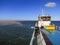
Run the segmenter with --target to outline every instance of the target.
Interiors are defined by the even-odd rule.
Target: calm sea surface
[[[33,29],[31,29],[32,25],[33,27],[34,25],[37,21],[16,21],[20,23],[18,24],[6,24],[0,25],[0,45],[29,45],[30,40],[33,32]],[[60,45],[60,31],[56,30],[54,33],[46,34],[49,39],[53,44],[54,45]],[[56,25],[56,26],[60,26],[60,21],[52,21],[52,23]]]

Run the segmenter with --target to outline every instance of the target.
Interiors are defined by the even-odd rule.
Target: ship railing
[[[33,45],[34,38],[35,32],[35,30],[34,30],[31,38],[30,43],[29,45]]]
[[[55,26],[55,29],[60,31],[60,26],[57,26],[54,24],[53,23],[51,24]]]

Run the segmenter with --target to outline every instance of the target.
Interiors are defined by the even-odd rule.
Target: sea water
[[[20,23],[21,24],[11,24],[5,25],[7,24],[3,25],[0,25],[0,45],[29,45],[31,38],[31,37],[33,33],[33,30],[35,29],[31,29],[31,26],[34,26],[37,21],[16,21]],[[60,45],[60,31],[56,30],[54,33],[46,34],[49,39],[53,44],[54,45]],[[56,25],[56,26],[60,26],[60,21],[52,21],[52,23]]]

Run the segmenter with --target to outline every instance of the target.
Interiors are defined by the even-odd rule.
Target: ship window
[[[50,21],[51,19],[51,17],[42,17],[40,18],[44,21]]]

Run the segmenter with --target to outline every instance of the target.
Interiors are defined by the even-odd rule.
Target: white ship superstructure
[[[51,23],[51,16],[38,16],[38,27],[45,26],[49,26]]]

